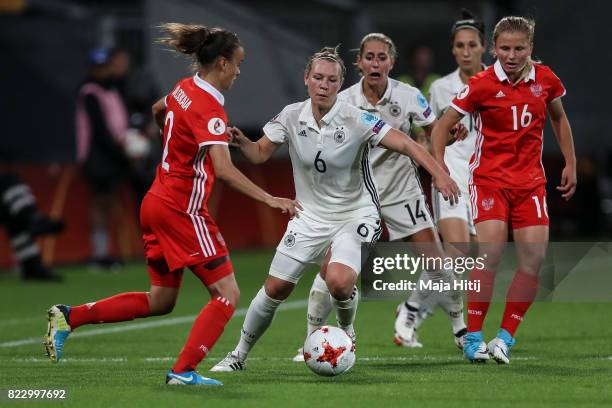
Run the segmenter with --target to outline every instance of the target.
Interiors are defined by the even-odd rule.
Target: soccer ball
[[[352,368],[356,360],[354,344],[349,336],[342,329],[331,326],[323,326],[310,334],[306,339],[303,350],[304,360],[307,366],[315,373],[322,376],[334,376],[342,374]]]

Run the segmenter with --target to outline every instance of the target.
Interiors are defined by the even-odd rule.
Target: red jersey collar
[[[508,81],[509,83],[509,77],[508,79],[507,75],[503,69],[498,59],[494,64],[494,71],[497,77],[500,82]],[[535,64],[532,64],[532,66],[528,76],[524,79],[524,82],[528,82],[531,80],[535,81],[535,70],[536,72]]]
[[[198,87],[212,95],[219,103],[220,105],[224,106],[224,96],[213,86],[210,83],[199,77],[200,76],[196,73],[193,78],[195,83]]]

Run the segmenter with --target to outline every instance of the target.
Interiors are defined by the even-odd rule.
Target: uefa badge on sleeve
[[[207,126],[210,133],[214,135],[220,135],[224,134],[226,130],[226,126],[224,122],[221,118],[216,117],[210,119]]]
[[[469,86],[470,85],[465,85],[458,93],[456,97],[460,100],[465,98],[468,94],[470,89]]]
[[[428,103],[425,97],[420,93],[417,96],[417,100],[420,107],[424,109],[428,107]]]

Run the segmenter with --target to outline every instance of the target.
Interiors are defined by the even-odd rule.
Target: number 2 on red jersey
[[[174,114],[171,110],[167,112],[165,120],[164,125],[168,127],[167,137],[165,145],[163,151],[162,161],[161,165],[163,169],[169,172],[170,168],[169,164],[166,160],[168,153],[168,149],[170,140],[172,136],[172,130],[174,119]]]

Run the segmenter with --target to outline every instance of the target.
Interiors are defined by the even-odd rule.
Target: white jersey
[[[456,141],[445,149],[444,161],[450,172],[451,176],[464,194],[467,194],[469,171],[468,163],[475,149],[476,131],[471,115],[465,115],[461,121],[468,131],[468,137],[461,141]],[[441,116],[448,107],[459,91],[465,86],[460,77],[459,69],[433,82],[429,90],[431,107],[437,116]]]
[[[411,86],[390,78],[388,80],[388,85],[382,98],[374,105],[369,103],[363,93],[362,89],[363,77],[359,82],[341,92],[337,97],[355,106],[378,116],[392,127],[400,130],[409,135],[412,123],[418,126],[425,126],[434,122],[436,117],[425,98],[417,88]],[[415,164],[412,159],[399,153],[388,150],[382,147],[376,147],[369,153],[382,207],[392,205],[405,201],[407,196],[415,195],[415,189],[420,195],[422,192]]]
[[[341,221],[366,216],[379,216],[379,206],[376,185],[373,179],[369,158],[369,150],[378,144],[391,128],[384,121],[345,102],[337,100],[333,107],[320,121],[320,128],[314,119],[310,98],[308,100],[286,106],[280,113],[264,126],[263,130],[266,136],[274,143],[288,143],[293,170],[296,198],[304,208],[303,215],[320,222]]]

